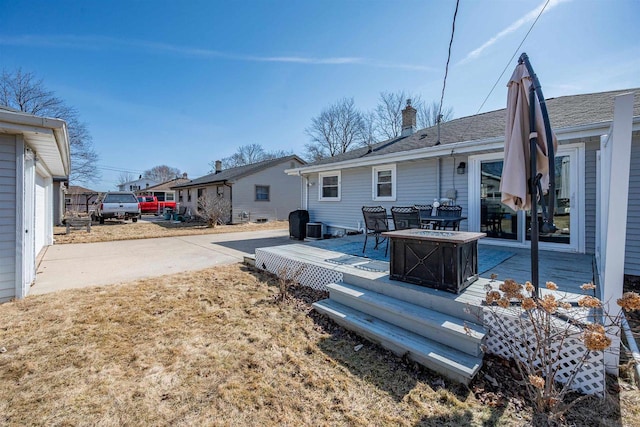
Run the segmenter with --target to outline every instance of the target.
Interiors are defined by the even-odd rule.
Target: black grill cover
[[[306,236],[306,226],[309,221],[309,214],[307,210],[298,210],[292,211],[289,215],[289,231],[291,239],[304,240]]]

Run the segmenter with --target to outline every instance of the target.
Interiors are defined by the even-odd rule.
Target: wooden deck
[[[443,291],[397,281],[389,279],[389,272],[367,271],[361,267],[371,260],[362,257],[362,263],[354,264],[335,264],[326,260],[340,257],[343,253],[329,250],[330,244],[320,248],[300,242],[301,243],[261,249],[298,262],[311,264],[354,278],[370,280],[395,286],[416,288],[425,293],[436,295],[456,302],[480,307],[486,295],[486,286],[491,285],[495,290],[504,279],[513,279],[520,283],[530,280],[530,250],[509,248],[515,255],[480,275],[479,279],[458,295]],[[551,293],[567,302],[576,302],[583,294],[580,288],[582,284],[592,281],[592,255],[540,251],[539,255],[540,263],[540,287],[543,294]],[[550,292],[543,288],[547,281],[554,281],[558,286],[560,291]],[[491,280],[491,274],[498,274],[497,280]],[[343,239],[334,239],[338,241]]]
[[[540,250],[539,255],[539,271],[540,287],[543,287],[548,280],[557,284],[560,290],[575,293],[581,293],[580,285],[594,281],[593,262],[593,254],[580,254]],[[491,273],[497,274],[500,280],[511,279],[521,283],[531,279],[531,255],[529,249],[499,248],[517,254],[494,267],[482,275],[489,277]]]
[[[547,281],[551,281],[557,284],[560,290],[573,293],[582,293],[580,285],[594,281],[593,262],[593,255],[539,250],[539,275],[540,285],[542,289]],[[483,245],[480,240],[479,246],[514,253],[515,255],[484,272],[480,276],[489,279],[492,273],[497,274],[499,280],[512,279],[520,283],[531,280],[531,257],[529,249],[521,248],[512,248],[493,245]],[[341,238],[301,243],[313,247],[318,247],[328,250],[339,246],[349,241],[364,243],[364,237],[360,235],[342,237]],[[380,249],[384,252],[384,243]],[[368,244],[367,251],[371,250]]]

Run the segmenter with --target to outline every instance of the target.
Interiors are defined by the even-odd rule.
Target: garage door
[[[36,173],[35,182],[35,231],[35,254],[37,255],[44,246],[46,241],[45,237],[46,235],[46,217],[47,219],[46,211],[46,187],[45,180],[43,177]]]

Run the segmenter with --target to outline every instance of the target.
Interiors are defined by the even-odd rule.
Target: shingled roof
[[[210,174],[194,179],[182,184],[174,186],[170,188],[182,188],[234,181],[238,179],[258,172],[271,167],[275,165],[295,159],[304,164],[305,162],[296,155],[291,155],[289,156],[267,160],[250,164],[227,169],[220,172]]]
[[[549,98],[546,102],[551,124],[553,129],[570,128],[591,124],[610,122],[613,118],[613,102],[615,96],[625,93],[634,92],[634,116],[640,116],[640,88]],[[484,140],[504,137],[506,118],[506,108],[481,114],[460,118],[445,122],[440,124],[440,143],[444,145],[459,142]],[[407,137],[398,137],[374,144],[370,147],[363,147],[336,156],[322,159],[307,166],[321,165],[357,159],[368,158],[394,153],[435,146],[437,141],[437,126],[422,129]]]

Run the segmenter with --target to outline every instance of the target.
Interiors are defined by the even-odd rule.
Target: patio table
[[[459,224],[462,220],[466,220],[468,218],[464,216],[445,216],[431,215],[427,216],[421,215],[420,220],[423,228],[430,228],[433,226],[439,226],[444,223],[450,222],[456,225],[454,228],[459,228]]]

